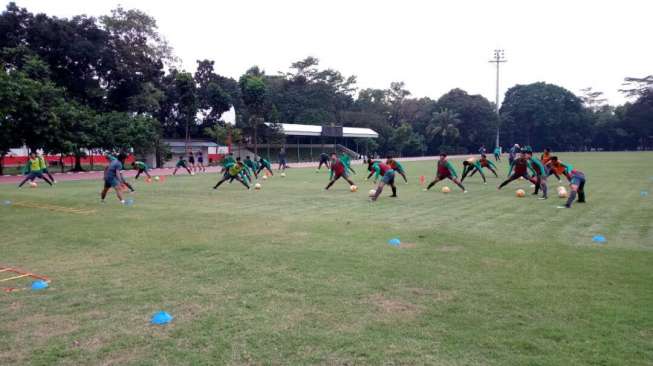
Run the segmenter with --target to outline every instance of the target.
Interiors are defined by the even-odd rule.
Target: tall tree
[[[458,114],[446,108],[434,113],[430,124],[426,128],[427,134],[431,140],[439,136],[441,140],[440,149],[446,149],[453,141],[459,137],[460,133],[458,126],[460,125],[461,121]]]
[[[258,156],[258,130],[263,124],[268,104],[268,94],[263,72],[257,67],[252,67],[241,77],[239,82],[241,90],[242,99],[247,110],[247,127],[251,132],[252,140],[254,144],[254,153]]]
[[[505,126],[503,132],[508,141],[530,145],[537,149],[548,147],[560,150],[584,149],[590,143],[588,131],[591,127],[591,122],[584,110],[580,99],[569,91],[556,85],[540,82],[531,84],[514,86],[507,91],[504,101],[500,110],[502,120]]]

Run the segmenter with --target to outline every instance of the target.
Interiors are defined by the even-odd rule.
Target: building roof
[[[282,133],[289,136],[321,136],[322,132],[322,126],[316,125],[292,124],[280,123]],[[377,138],[378,134],[374,130],[367,128],[343,127],[343,137],[354,138]],[[266,126],[271,126],[273,123],[266,122]]]
[[[188,142],[188,146],[192,148],[207,147],[217,147],[221,146],[212,141],[208,140],[193,139]],[[184,148],[187,146],[185,140],[181,139],[163,139],[162,142],[168,145],[172,148],[179,147]]]

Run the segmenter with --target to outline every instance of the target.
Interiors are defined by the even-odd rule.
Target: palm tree
[[[426,127],[426,134],[431,141],[438,136],[442,138],[441,146],[445,145],[447,141],[447,138],[455,139],[459,137],[460,132],[457,126],[462,122],[459,118],[458,114],[445,108],[437,112],[433,113],[433,117]]]

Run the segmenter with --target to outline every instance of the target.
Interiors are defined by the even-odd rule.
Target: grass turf
[[[374,205],[365,198],[372,184],[363,182],[363,167],[357,166],[359,193],[350,193],[346,182],[337,182],[330,192],[322,191],[328,176],[310,169],[290,169],[285,179],[278,176],[264,182],[261,192],[247,191],[237,182],[212,191],[217,175],[169,177],[164,184],[138,181],[133,207],[121,207],[111,194],[106,205],[99,205],[97,181],[62,182],[52,190],[45,183],[34,189],[0,185],[0,201],[8,200],[97,211],[78,213],[12,205],[0,207],[0,262],[52,277],[49,290],[0,293],[0,364],[68,365],[87,364],[334,364],[543,365],[651,365],[653,358],[653,195],[641,196],[640,191],[653,191],[652,153],[588,153],[561,155],[588,175],[588,203],[568,210],[555,209],[562,199],[535,200],[526,182],[515,182],[497,193],[494,176],[483,186],[478,175],[464,181],[470,193],[464,194],[452,183],[440,183],[429,192],[422,192],[416,177],[433,175],[433,162],[405,163],[411,183],[405,186],[398,176],[399,199],[389,198],[389,188]],[[168,327],[149,325],[149,316],[162,309],[176,317]],[[516,198],[513,191],[521,186],[529,192],[525,199]],[[405,248],[389,246],[388,239],[400,237]],[[591,239],[596,233],[608,238],[605,244],[594,244]],[[501,162],[500,179],[505,177],[507,163]],[[439,191],[445,184],[453,189],[448,195]],[[554,196],[557,180],[549,179]]]

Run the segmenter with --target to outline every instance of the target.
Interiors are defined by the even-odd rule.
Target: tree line
[[[155,151],[159,160],[166,157],[166,146],[161,143],[162,138],[211,138],[223,142],[240,142],[256,146],[260,142],[283,142],[283,137],[263,126],[263,122],[282,123],[327,124],[373,128],[380,138],[365,142],[372,151],[402,155],[433,154],[443,150],[453,153],[474,152],[480,145],[493,146],[496,128],[500,125],[502,141],[528,144],[537,149],[548,147],[558,150],[616,149],[651,149],[653,140],[653,76],[625,79],[623,92],[633,101],[616,107],[606,104],[601,93],[588,88],[579,96],[559,86],[543,83],[514,86],[507,91],[497,116],[495,105],[482,96],[455,88],[437,99],[412,97],[403,82],[394,82],[386,89],[358,89],[355,76],[342,75],[339,71],[321,68],[317,58],[311,57],[292,63],[287,72],[268,74],[257,66],[250,67],[238,80],[218,74],[211,59],[198,60],[195,73],[181,69],[171,47],[159,33],[155,19],[142,11],[118,7],[105,16],[95,17],[80,15],[68,19],[33,13],[10,2],[0,18],[0,157],[4,157],[11,147],[26,146],[62,156],[76,156],[76,169],[81,169],[81,159],[88,150],[109,151],[129,150],[139,154]],[[236,111],[236,127],[228,126],[219,118],[233,106]]]

